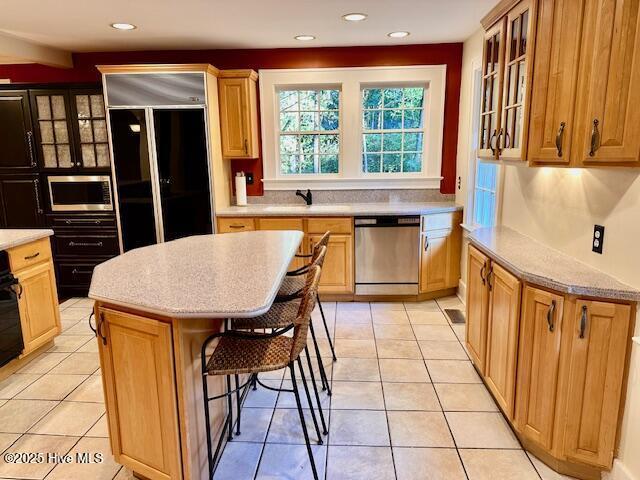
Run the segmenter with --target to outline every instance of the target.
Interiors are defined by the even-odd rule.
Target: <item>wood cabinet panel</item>
[[[218,80],[220,105],[222,146],[223,156],[234,158],[254,158],[258,156],[259,147],[258,142],[259,138],[257,112],[257,100],[256,83],[257,75],[252,70],[221,72],[221,76]]]
[[[104,339],[98,339],[112,449],[116,461],[152,480],[174,480],[182,478],[174,365],[171,326],[167,323],[107,309],[98,309],[98,332]]]
[[[22,269],[39,263],[51,259],[51,249],[49,237],[8,249],[8,254],[11,270],[16,272]]]
[[[572,147],[572,139],[575,131],[574,114],[583,8],[584,2],[572,0],[540,0],[538,8],[538,15],[535,54],[531,98],[528,153],[528,161],[541,164],[567,164],[571,161]]]
[[[24,346],[23,356],[30,353],[51,340],[61,332],[61,328],[54,272],[52,260],[48,260],[21,270],[13,272],[21,287],[21,294],[18,301]]]
[[[640,151],[640,111],[637,107],[640,102],[640,32],[638,28],[640,0],[585,0],[577,98],[577,120],[580,134],[576,143],[578,164],[638,164]]]
[[[484,375],[486,352],[486,343],[489,297],[489,292],[486,280],[486,276],[490,267],[490,258],[469,244],[467,258],[467,285],[466,308],[466,346],[472,361],[480,373]]]
[[[629,331],[631,312],[630,306],[596,301],[577,300],[574,318],[570,319],[570,324],[567,333],[570,337],[570,364],[568,370],[568,383],[565,440],[565,453],[568,458],[591,465],[610,469],[613,459],[625,368],[625,359],[629,341]]]
[[[561,355],[561,339],[564,328],[564,297],[547,291],[527,286],[524,293],[520,333],[516,418],[517,429],[530,440],[549,450],[553,447],[554,421],[556,415],[557,393]]]
[[[332,234],[338,234],[343,233],[345,234],[352,233],[353,227],[353,220],[351,217],[333,218],[328,218],[308,217],[307,222],[307,232],[313,234],[323,234],[328,231]]]
[[[260,230],[291,230],[304,231],[304,220],[301,218],[277,218],[270,217],[266,218],[262,218],[256,219],[257,229]],[[309,260],[302,258],[294,258],[288,267],[290,271],[300,268],[305,265],[305,260]],[[304,247],[305,243],[303,239],[297,253],[300,254],[304,254]]]
[[[428,292],[457,287],[459,277],[461,240],[461,234],[460,227],[452,229],[436,230],[423,232],[420,258],[420,293]]]
[[[487,279],[487,283],[490,291],[489,310],[487,328],[486,359],[484,373],[487,385],[494,395],[497,402],[507,417],[512,421],[514,409],[515,389],[520,306],[521,284],[518,279],[496,263],[492,263],[490,272]]]
[[[251,231],[255,230],[255,224],[253,218],[245,218],[241,217],[237,218],[225,217],[218,217],[218,229],[217,233],[228,233],[244,231]]]
[[[349,235],[331,235],[328,245],[319,286],[319,291],[325,293],[353,293],[354,289],[353,270],[353,236]],[[309,245],[309,251],[312,251],[314,246],[320,239],[323,235],[309,235],[308,239]]]
[[[462,211],[456,211],[454,212],[424,215],[422,217],[422,231],[437,230],[453,228],[459,226],[462,220]]]

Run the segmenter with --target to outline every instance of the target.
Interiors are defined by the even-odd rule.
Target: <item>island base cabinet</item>
[[[519,280],[497,264],[493,262],[487,282],[490,291],[489,312],[487,326],[486,358],[484,372],[486,382],[494,397],[504,413],[509,419],[513,420],[516,374],[517,351],[520,310],[520,302],[521,284]]]
[[[57,294],[53,265],[50,260],[21,270],[15,273],[21,288],[21,293],[18,300],[24,346],[23,357],[51,340],[61,332]]]
[[[568,389],[566,405],[565,453],[568,459],[598,467],[611,468],[615,449],[619,412],[625,373],[626,353],[628,348],[631,307],[626,305],[584,300],[578,300],[569,330],[570,340],[570,362],[568,370]]]
[[[172,339],[172,329],[170,324],[126,313],[98,307],[96,311],[98,342],[112,451],[117,462],[151,480],[171,480],[182,479],[181,460]]]
[[[561,343],[563,328],[563,315],[564,297],[547,291],[532,287],[526,287],[524,292],[520,334],[520,342],[518,370],[516,425],[519,432],[533,442],[548,450],[553,447],[554,424],[556,410],[556,398],[559,378]]]
[[[470,357],[479,373],[484,374],[489,296],[489,291],[485,275],[490,269],[490,259],[474,247],[469,245],[467,263],[467,282],[466,315],[467,326],[466,331],[466,344]]]

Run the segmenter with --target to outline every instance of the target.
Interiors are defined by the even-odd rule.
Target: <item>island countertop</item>
[[[495,259],[522,279],[548,288],[569,294],[591,296],[615,300],[640,301],[640,291],[616,279],[565,254],[507,227],[478,228],[469,235],[470,242],[482,251]]]
[[[48,237],[54,234],[53,230],[49,229],[0,229],[0,251],[5,250]]]
[[[194,236],[132,250],[99,265],[94,270],[89,295],[93,300],[174,318],[216,318],[249,317],[260,315],[270,308],[288,268],[303,238],[303,233],[296,231],[261,231],[216,235]]]
[[[298,204],[250,204],[242,207],[234,206],[218,209],[215,214],[220,217],[263,216],[343,216],[345,217],[360,216],[409,215],[420,215],[451,212],[463,209],[453,202],[424,202],[420,203],[398,202],[378,202],[376,203],[316,204],[309,206]]]

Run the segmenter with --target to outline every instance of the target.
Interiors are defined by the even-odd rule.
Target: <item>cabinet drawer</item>
[[[458,226],[461,222],[461,212],[458,211],[454,212],[424,215],[422,217],[422,230],[425,231],[452,228]]]
[[[119,247],[117,235],[115,234],[98,235],[100,234],[82,235],[72,234],[68,235],[60,234],[55,237],[55,249],[57,255],[92,256],[107,256],[116,255],[119,251]]]
[[[51,259],[51,249],[49,237],[47,237],[33,242],[9,249],[8,254],[10,265],[12,272],[15,272],[24,268]]]
[[[252,218],[218,218],[218,233],[225,233],[246,231],[250,231],[255,230],[254,219]]]
[[[327,231],[331,231],[331,234],[350,233],[352,232],[352,226],[353,220],[351,217],[343,218],[318,218],[310,217],[307,221],[307,231],[311,234],[323,234]]]
[[[97,264],[101,263],[103,260],[89,260],[85,262],[56,262],[57,266],[58,284],[63,287],[88,287],[91,281],[93,270]]]
[[[303,220],[302,218],[261,218],[257,220],[257,225],[259,230],[291,230],[304,231]]]
[[[88,228],[101,229],[103,228],[116,229],[116,220],[115,216],[53,216],[49,218],[49,223],[54,229],[61,228]]]

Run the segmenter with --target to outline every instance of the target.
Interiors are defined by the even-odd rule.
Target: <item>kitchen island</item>
[[[195,236],[133,250],[100,265],[94,271],[89,297],[95,300],[96,325],[111,447],[116,460],[146,479],[207,479],[207,454],[203,404],[200,350],[204,339],[221,328],[224,318],[256,317],[269,309],[303,237],[300,231],[263,231],[232,234]],[[218,431],[225,415],[223,404],[213,402],[211,406],[212,433]],[[214,395],[223,392],[223,377],[210,379],[209,391]]]

